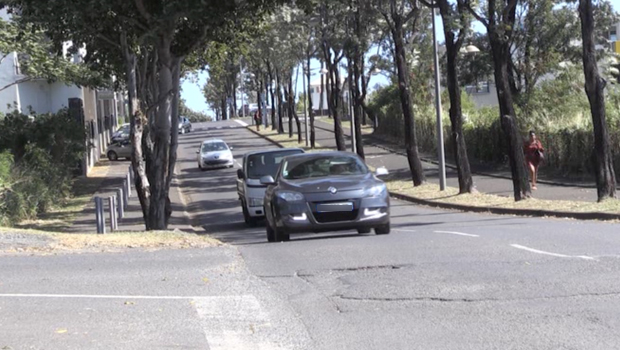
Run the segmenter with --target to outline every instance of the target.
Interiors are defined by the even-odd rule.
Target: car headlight
[[[249,206],[252,207],[262,207],[263,205],[263,199],[259,198],[249,198]]]
[[[367,190],[367,196],[374,197],[379,197],[384,195],[387,194],[387,189],[385,184],[379,184],[381,185],[376,185]]]
[[[296,192],[282,191],[284,192],[278,192],[277,196],[282,199],[288,202],[302,201],[304,200],[304,196],[300,193]]]
[[[224,159],[231,159],[233,158],[232,153],[225,153],[221,155],[221,158]]]

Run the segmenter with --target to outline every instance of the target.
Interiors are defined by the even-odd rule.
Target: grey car
[[[121,158],[127,159],[131,159],[132,150],[133,148],[131,143],[128,139],[124,139],[126,140],[117,141],[110,144],[106,152],[107,157],[111,161],[115,161]]]
[[[285,157],[275,178],[271,176],[261,177],[261,183],[268,186],[264,198],[267,238],[270,242],[289,240],[291,233],[323,232],[342,230],[356,230],[360,233],[369,233],[373,228],[376,234],[388,234],[390,230],[390,199],[385,183],[376,176],[388,175],[386,168],[379,168],[374,175],[357,155],[345,152],[323,152],[302,154]]]

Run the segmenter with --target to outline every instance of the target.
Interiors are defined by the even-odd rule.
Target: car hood
[[[283,182],[285,189],[303,193],[328,193],[331,187],[335,188],[338,192],[359,190],[376,184],[376,181],[370,173],[365,175],[343,176],[326,177],[295,180],[284,180]]]
[[[226,155],[232,153],[229,151],[216,151],[214,152],[210,152],[202,153],[202,157],[211,159],[216,158],[214,159],[220,158]]]

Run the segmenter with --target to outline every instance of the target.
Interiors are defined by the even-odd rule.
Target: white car
[[[226,168],[224,167],[232,168],[234,165],[234,160],[232,152],[233,148],[228,146],[223,140],[217,139],[202,141],[200,148],[197,152],[197,160],[199,169],[203,170],[217,168]]]

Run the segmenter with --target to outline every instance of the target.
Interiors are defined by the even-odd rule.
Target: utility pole
[[[433,39],[434,56],[435,90],[435,94],[437,126],[437,144],[439,179],[440,191],[444,191],[446,186],[446,173],[443,137],[443,130],[441,112],[442,108],[441,103],[441,93],[439,68],[438,51],[436,21],[436,9],[432,8],[432,15]]]

